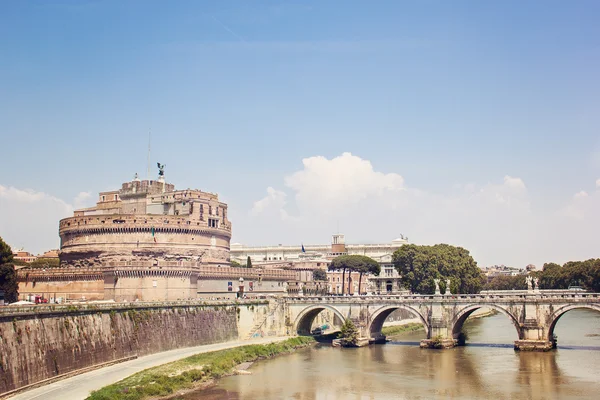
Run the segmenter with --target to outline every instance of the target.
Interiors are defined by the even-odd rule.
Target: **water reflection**
[[[325,345],[299,351],[291,355],[257,363],[250,368],[254,375],[226,377],[213,389],[189,394],[185,398],[189,400],[238,399],[299,399],[304,400],[347,399],[433,399],[437,398],[470,399],[561,399],[596,398],[600,388],[596,373],[600,367],[600,352],[575,349],[543,353],[514,352],[511,347],[516,335],[511,322],[502,315],[466,323],[472,345],[450,350],[422,350],[417,347],[424,332],[412,332],[387,344],[358,349],[335,349]],[[556,329],[562,337],[570,336],[578,345],[591,346],[600,342],[600,338],[588,335],[600,331],[600,318],[595,314],[583,313],[568,315],[563,316]],[[407,346],[400,342],[411,342]]]

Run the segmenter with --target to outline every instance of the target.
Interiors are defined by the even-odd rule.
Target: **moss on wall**
[[[46,379],[96,365],[128,357],[145,355],[177,348],[228,341],[238,338],[237,317],[237,308],[224,306],[196,306],[140,308],[105,310],[66,310],[52,314],[0,317],[0,394],[5,392]]]

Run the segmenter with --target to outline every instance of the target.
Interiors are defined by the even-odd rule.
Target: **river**
[[[293,354],[255,363],[250,369],[252,375],[233,376],[222,379],[215,387],[187,394],[184,400],[257,399],[271,400],[280,399],[323,400],[336,399],[544,399],[597,399],[600,395],[600,380],[597,375],[600,370],[600,313],[583,310],[575,310],[567,313],[560,319],[554,332],[558,335],[558,350],[545,353],[514,352],[513,343],[517,338],[516,330],[505,315],[501,314],[465,322],[465,329],[469,336],[468,346],[445,350],[420,349],[417,342],[424,336],[422,331],[408,333],[394,338],[387,344],[354,349],[339,349],[324,345],[300,350]]]

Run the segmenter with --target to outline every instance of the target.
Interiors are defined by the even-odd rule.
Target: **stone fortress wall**
[[[3,307],[0,314],[0,397],[13,390],[50,379],[64,376],[118,361],[182,347],[188,347],[239,339],[240,313],[251,328],[259,318],[264,318],[265,306],[255,301],[251,306],[242,306],[232,302],[215,302],[211,306],[198,301],[185,303],[95,304],[62,306],[52,305],[25,307]]]
[[[296,278],[295,271],[252,268],[215,267],[179,261],[171,262],[160,262],[156,265],[130,261],[110,264],[104,267],[66,268],[18,270],[17,275],[19,283],[19,299],[29,300],[36,296],[41,296],[51,302],[58,301],[62,302],[86,300],[107,300],[112,299],[116,301],[159,300],[172,301],[199,298],[235,298],[242,280],[243,292],[249,297],[285,294],[288,282]]]

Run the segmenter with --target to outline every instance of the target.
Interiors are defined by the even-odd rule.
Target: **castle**
[[[146,300],[180,300],[198,297],[198,277],[232,281],[233,276],[254,279],[250,272],[229,268],[231,224],[227,217],[227,205],[219,200],[218,195],[198,190],[178,190],[164,179],[164,166],[159,165],[159,180],[141,180],[136,176],[132,181],[123,183],[120,190],[101,192],[96,206],[75,211],[73,216],[59,222],[60,248],[60,268],[22,268],[19,272],[19,291],[22,299],[40,295],[53,301],[62,301],[78,299],[127,301]],[[289,275],[272,277],[267,273],[264,278],[274,278],[276,287],[282,287],[284,281],[291,279]],[[228,274],[218,273],[220,267],[227,267]]]
[[[100,193],[96,206],[75,211],[74,216],[60,220],[59,231],[61,242],[60,263],[67,267],[97,267],[132,262],[153,266],[160,264],[203,264],[209,266],[229,265],[229,253],[231,233],[231,224],[227,218],[227,205],[218,199],[218,195],[197,190],[177,190],[161,176],[158,181],[136,179],[122,184],[121,190]]]

